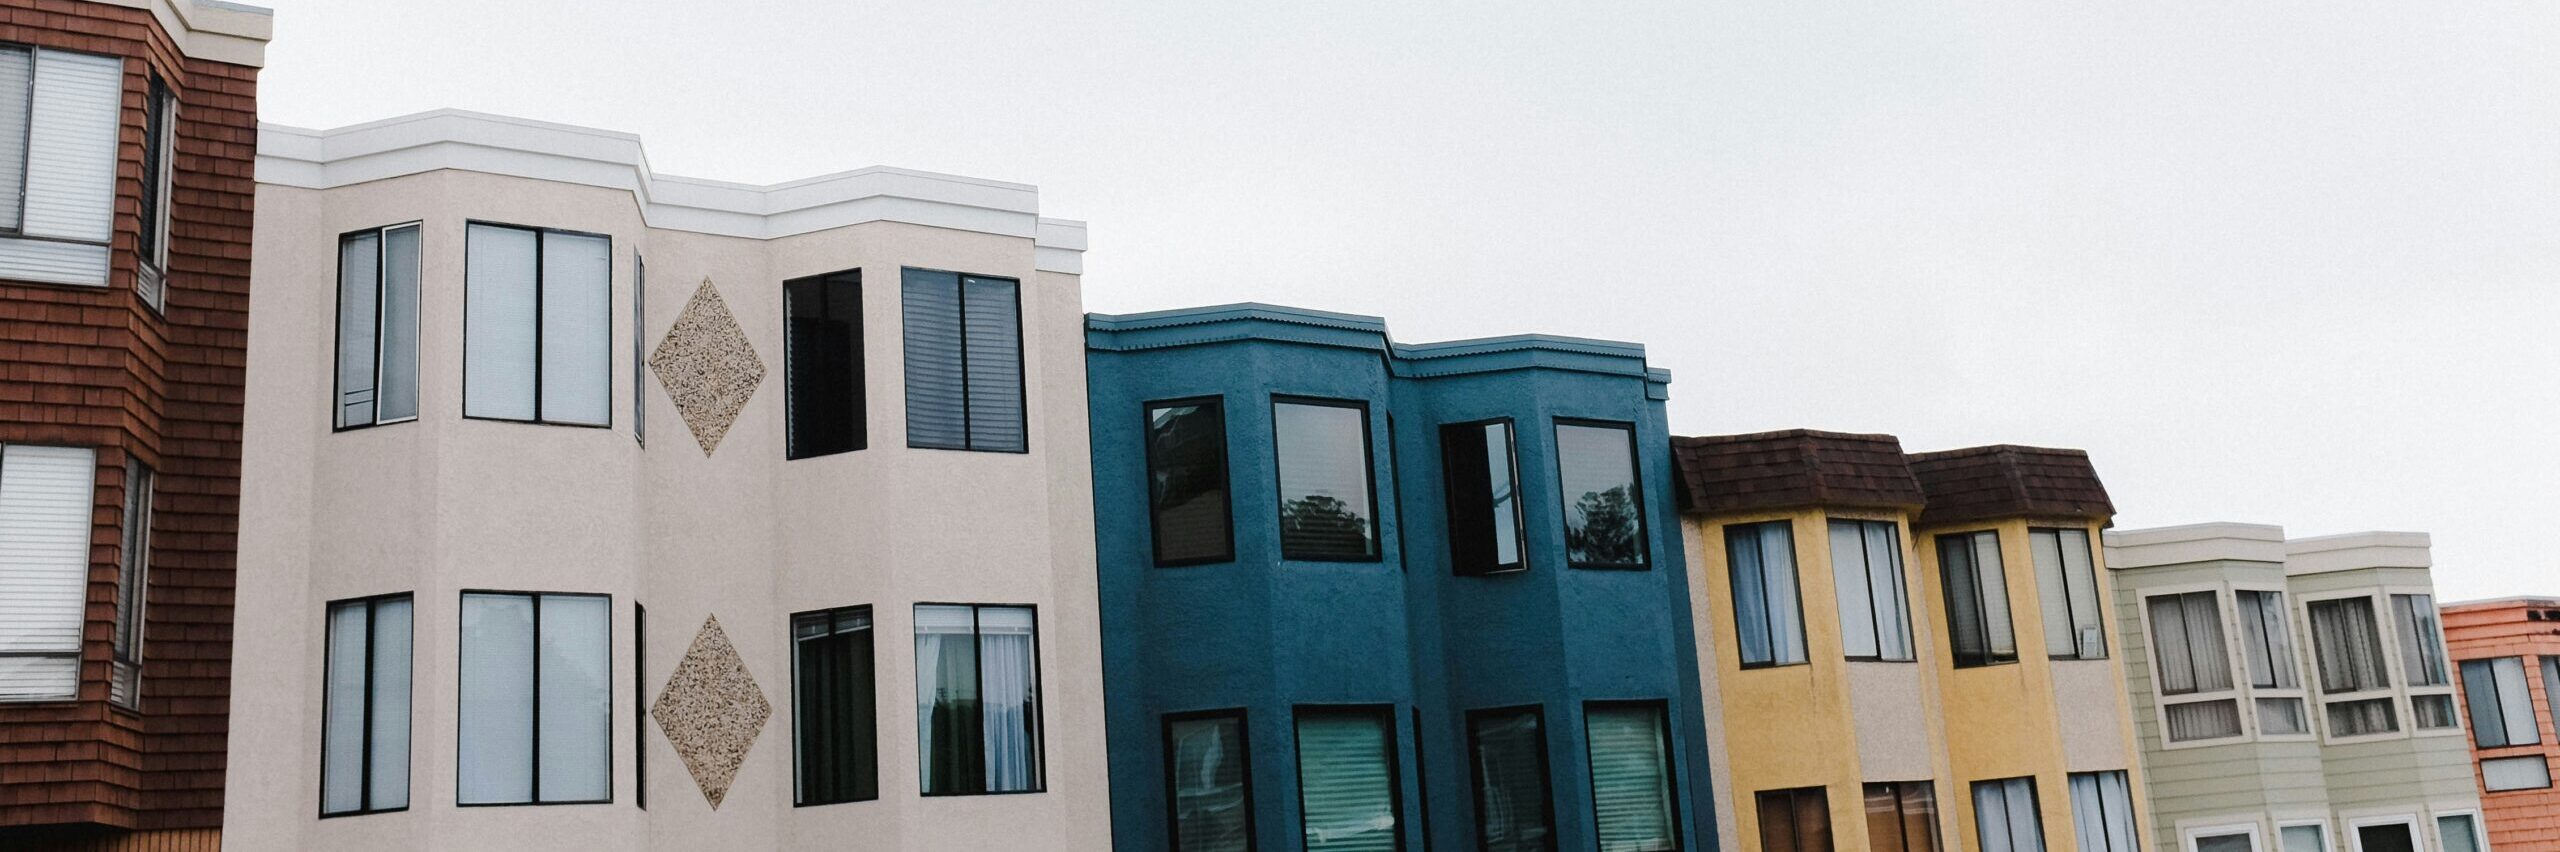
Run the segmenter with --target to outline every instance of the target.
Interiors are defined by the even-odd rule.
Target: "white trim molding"
[[[251,67],[262,67],[265,48],[272,35],[272,9],[218,0],[97,0],[105,4],[150,11],[179,50],[189,57]]]

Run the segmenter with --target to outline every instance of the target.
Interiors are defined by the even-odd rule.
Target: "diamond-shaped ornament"
[[[707,276],[647,361],[705,454],[710,455],[747,403],[764,376],[765,367]]]
[[[714,811],[721,804],[754,740],[771,714],[771,707],[713,616],[706,621],[649,711]]]

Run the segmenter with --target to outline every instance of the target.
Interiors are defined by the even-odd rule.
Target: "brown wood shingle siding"
[[[2474,759],[2542,755],[2546,761],[2560,765],[2560,717],[2554,714],[2560,696],[2549,695],[2540,671],[2540,657],[2560,657],[2560,619],[2560,599],[2494,601],[2444,606],[2441,616],[2450,658],[2459,661],[2521,656],[2525,666],[2528,695],[2533,700],[2539,743],[2483,750],[2472,739]],[[2492,849],[2560,849],[2560,787],[2483,793],[2481,800]],[[2467,684],[2456,676],[2467,707]]]
[[[1680,480],[1679,496],[1683,510],[1713,514],[1823,506],[1875,508],[1916,508],[1924,503],[1923,491],[1907,466],[1898,439],[1888,435],[1854,434],[1798,430],[1726,436],[1672,438],[1673,456]]]
[[[1999,518],[2058,518],[2107,519],[2115,513],[2112,504],[2085,452],[2078,450],[2002,445],[1909,455],[1910,469],[1928,498],[1919,523],[1933,527]]]

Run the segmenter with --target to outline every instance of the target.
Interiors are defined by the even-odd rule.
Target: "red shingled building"
[[[2459,662],[2463,704],[2468,712],[2475,764],[2483,788],[2482,802],[2492,848],[2503,850],[2560,849],[2560,789],[2553,786],[2551,763],[2560,757],[2560,696],[2560,598],[2515,598],[2446,605],[2440,608],[2449,657]]]

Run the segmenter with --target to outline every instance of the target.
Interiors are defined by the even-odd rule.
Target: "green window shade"
[[[1303,835],[1307,852],[1392,852],[1399,848],[1396,782],[1391,730],[1392,716],[1378,709],[1306,709],[1299,712],[1296,722]]]
[[[1590,707],[1586,714],[1597,835],[1601,852],[1660,852],[1677,848],[1665,715],[1659,706]]]
[[[1174,849],[1178,852],[1248,852],[1252,847],[1251,798],[1243,715],[1240,710],[1228,715],[1170,721],[1166,727],[1167,748],[1170,753],[1168,788],[1174,812]]]

